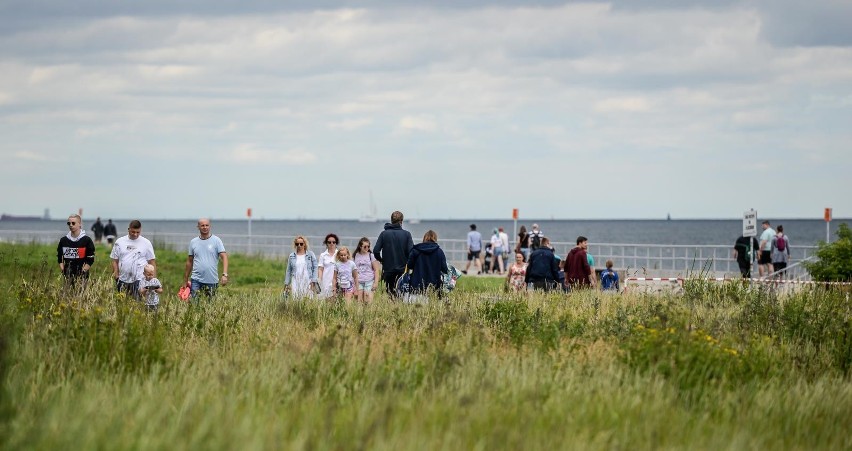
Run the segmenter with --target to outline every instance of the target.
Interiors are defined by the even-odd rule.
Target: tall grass
[[[751,291],[747,287],[692,284],[682,296],[614,295],[597,292],[519,296],[503,293],[497,280],[465,278],[447,303],[436,299],[425,305],[400,305],[380,296],[372,305],[282,301],[276,275],[284,272],[279,263],[250,261],[262,279],[224,288],[216,300],[193,307],[167,295],[157,315],[114,293],[108,280],[98,278],[83,296],[65,291],[44,248],[36,246],[0,247],[0,378],[0,447],[7,449],[329,449],[529,449],[650,448],[849,449],[852,441],[847,431],[852,412],[849,305],[842,293],[819,289],[782,298],[769,291]],[[166,285],[178,283],[182,255],[157,251]]]

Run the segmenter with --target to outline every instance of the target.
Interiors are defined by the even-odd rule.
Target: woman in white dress
[[[295,238],[293,242],[294,250],[288,257],[288,265],[286,270],[284,283],[285,287],[284,292],[285,296],[296,298],[312,297],[318,286],[318,261],[314,253],[309,250],[309,245],[308,241],[305,237],[300,235]]]
[[[328,298],[334,296],[334,290],[333,286],[334,280],[334,273],[339,241],[337,235],[331,233],[325,236],[324,244],[326,245],[326,250],[320,255],[319,260],[318,277],[321,288],[319,298]]]

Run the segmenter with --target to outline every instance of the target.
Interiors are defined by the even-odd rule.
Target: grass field
[[[607,295],[597,292],[517,297],[502,292],[499,279],[463,277],[449,302],[402,306],[380,297],[369,306],[324,302],[283,302],[280,297],[284,263],[233,256],[230,271],[233,281],[214,302],[191,307],[174,297],[186,258],[180,253],[157,250],[160,277],[167,289],[158,315],[112,292],[105,249],[100,249],[93,284],[84,296],[64,296],[51,246],[0,244],[0,449],[729,449],[852,449],[852,328],[847,293],[817,289],[782,298],[736,284],[720,286],[688,281],[683,296]]]

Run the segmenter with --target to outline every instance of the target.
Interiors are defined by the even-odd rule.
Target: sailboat
[[[378,220],[377,212],[377,208],[373,198],[373,194],[370,190],[369,199],[370,199],[369,212],[361,215],[358,222],[377,222]]]
[[[409,224],[418,224],[421,222],[420,219],[419,208],[417,211],[417,216],[413,217],[408,220]]]

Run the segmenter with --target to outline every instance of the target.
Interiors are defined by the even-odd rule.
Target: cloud
[[[651,110],[650,102],[646,98],[638,97],[625,97],[623,98],[612,98],[603,100],[596,103],[594,107],[595,111],[603,113],[620,112],[646,112]]]
[[[54,157],[26,150],[18,151],[13,153],[13,158],[20,160],[32,162],[50,162],[50,163],[62,161],[61,159]]]
[[[232,162],[243,164],[282,164],[298,166],[305,165],[309,165],[317,161],[316,155],[300,149],[282,150],[276,150],[260,148],[252,144],[240,144],[229,153],[226,159]]]
[[[404,116],[399,121],[398,128],[404,131],[413,131],[432,132],[437,130],[437,123],[431,117],[419,116]]]
[[[421,3],[408,0],[369,3],[331,0],[284,2],[263,1],[114,2],[83,0],[71,6],[51,0],[11,0],[0,7],[0,152],[19,164],[21,177],[38,178],[34,162],[75,155],[68,164],[73,171],[87,160],[98,173],[110,174],[110,162],[142,155],[159,164],[188,161],[201,149],[216,149],[209,170],[217,175],[248,174],[250,181],[223,194],[244,197],[260,190],[249,182],[260,183],[281,165],[298,165],[306,177],[319,178],[326,161],[347,169],[367,161],[447,171],[446,189],[464,190],[465,174],[451,172],[487,161],[496,172],[530,174],[518,161],[537,161],[560,174],[582,160],[591,170],[578,175],[587,186],[600,186],[611,173],[613,188],[627,192],[659,174],[693,174],[698,167],[706,184],[729,185],[727,170],[750,155],[779,154],[790,164],[776,171],[783,177],[805,177],[799,189],[803,196],[852,188],[849,181],[797,174],[796,169],[808,164],[808,174],[850,165],[848,124],[852,121],[852,45],[844,43],[848,32],[834,26],[845,17],[842,2],[777,0],[671,0],[585,2],[500,0]],[[504,212],[500,203],[515,202],[527,212],[553,212],[553,203],[512,192],[483,200],[478,216]],[[399,171],[374,171],[367,183],[426,193],[432,187]],[[298,214],[308,217],[329,217],[324,208],[340,194],[318,186],[315,202]],[[465,216],[465,203],[448,202],[432,213],[424,208],[421,216]],[[562,191],[559,177],[535,179],[545,193]],[[90,191],[105,204],[121,202],[108,188]],[[621,215],[578,204],[580,216]],[[827,28],[803,20],[799,17],[825,17]],[[662,177],[652,187],[677,191]],[[394,191],[401,201],[418,197]],[[179,189],[166,179],[164,189]],[[334,213],[356,217],[359,211]]]
[[[336,122],[332,122],[327,125],[331,129],[336,129],[350,131],[359,129],[368,126],[373,123],[373,118],[349,118]]]

